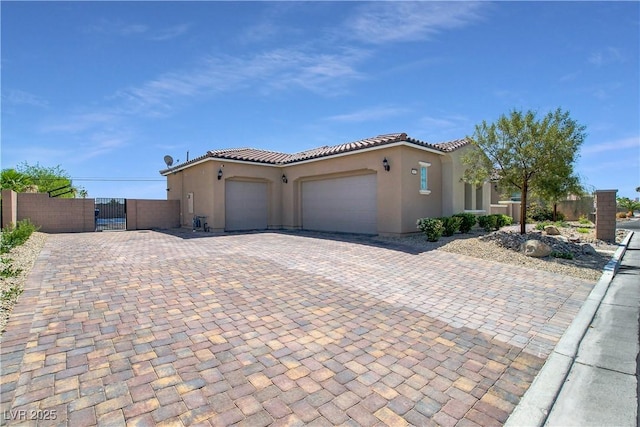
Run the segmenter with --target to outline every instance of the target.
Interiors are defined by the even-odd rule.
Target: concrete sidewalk
[[[506,423],[507,426],[638,426],[638,399],[637,360],[639,352],[640,282],[640,233],[636,232],[627,237],[623,245],[618,251],[572,324],[562,338],[527,392]]]

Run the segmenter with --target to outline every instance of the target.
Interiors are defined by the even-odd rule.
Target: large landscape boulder
[[[546,234],[552,236],[556,236],[561,234],[559,230],[556,226],[552,225],[548,225],[544,227],[544,230]]]
[[[526,256],[535,257],[539,258],[548,256],[552,253],[552,247],[543,242],[538,240],[527,240],[522,246],[522,251]]]
[[[589,244],[583,244],[582,247],[582,253],[586,255],[596,255],[598,254],[594,247]]]

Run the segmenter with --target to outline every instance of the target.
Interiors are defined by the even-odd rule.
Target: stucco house
[[[490,182],[476,188],[463,182],[462,154],[473,147],[468,138],[433,144],[410,138],[404,133],[387,134],[333,146],[327,146],[292,154],[245,148],[213,150],[201,156],[160,171],[167,179],[167,198],[181,200],[181,225],[190,227],[194,216],[204,216],[212,231],[227,231],[281,229],[295,229],[389,235],[416,232],[416,218],[446,216],[465,211],[482,213],[490,209],[492,187]]]

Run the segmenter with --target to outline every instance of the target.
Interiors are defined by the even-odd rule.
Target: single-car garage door
[[[267,184],[263,182],[256,182],[238,181],[228,180],[225,185],[225,230],[230,231],[253,230],[267,229],[267,211],[268,207],[267,198]]]
[[[308,230],[331,231],[370,234],[377,234],[377,211],[376,178],[375,174],[302,182],[302,228]]]

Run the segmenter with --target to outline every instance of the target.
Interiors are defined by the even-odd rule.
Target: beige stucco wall
[[[274,229],[299,229],[301,225],[301,213],[302,185],[305,181],[334,178],[365,174],[375,174],[377,185],[378,234],[396,234],[416,232],[416,219],[424,217],[435,217],[464,211],[464,184],[461,180],[463,169],[458,151],[451,154],[440,154],[404,145],[396,145],[372,150],[365,150],[345,155],[298,163],[282,167],[211,159],[174,173],[167,175],[168,199],[181,200],[181,225],[190,226],[194,214],[207,216],[207,222],[214,231],[223,231],[225,226],[225,183],[229,180],[246,180],[266,182],[268,189],[268,227]],[[420,162],[432,163],[428,170],[428,184],[431,194],[420,194]],[[194,213],[188,213],[188,193],[194,193]],[[383,158],[388,160],[391,167],[388,172],[383,169]],[[223,170],[223,179],[217,180],[218,169]],[[283,173],[287,178],[287,184],[282,181]],[[414,168],[418,171],[414,176],[410,171]],[[488,202],[490,198],[490,191],[486,191]]]
[[[478,149],[471,145],[468,145],[445,155],[442,160],[443,164],[442,176],[443,184],[442,196],[443,200],[442,216],[448,216],[465,211],[465,191],[464,172],[467,167],[462,161],[462,157],[470,150]],[[493,184],[488,181],[482,184],[481,197],[478,189],[471,184],[468,196],[470,199],[471,211],[476,211],[478,206],[482,207],[481,211],[475,213],[479,214],[490,213],[492,200]],[[480,196],[482,200],[477,200]]]
[[[223,231],[225,226],[225,182],[230,180],[267,182],[268,191],[268,227],[276,229],[282,228],[281,202],[282,186],[282,168],[272,166],[217,160],[206,161],[183,170],[167,175],[168,191],[167,196],[169,200],[181,200],[181,226],[192,226],[193,215],[206,216],[206,220],[213,231]],[[189,213],[189,205],[188,196],[191,192],[193,196],[193,213]],[[217,176],[220,169],[223,173],[222,179],[218,180]]]
[[[2,228],[9,226],[11,224],[15,225],[18,221],[17,216],[17,193],[9,189],[2,189],[1,193],[2,201]]]
[[[126,225],[128,230],[163,229],[175,228],[180,226],[179,220],[180,206],[179,200],[160,200],[138,199],[127,199]]]
[[[300,228],[302,207],[300,203],[302,184],[305,181],[367,174],[376,174],[377,187],[378,233],[400,233],[402,221],[402,179],[399,166],[402,162],[401,147],[391,147],[386,149],[368,151],[342,156],[287,166],[284,170],[289,182],[283,188],[282,207],[284,228],[291,229]],[[382,161],[386,157],[391,167],[389,172],[384,170]]]
[[[208,216],[207,220],[211,225],[214,212],[214,193],[220,184],[214,174],[213,166],[213,162],[205,162],[171,174],[167,176],[167,198],[170,200],[180,200],[180,224],[184,226],[191,226],[194,215]],[[193,193],[193,203],[194,213],[189,213],[189,203],[187,197],[188,193]],[[217,175],[217,168],[215,172]]]
[[[419,218],[442,216],[443,198],[442,161],[443,155],[402,146],[402,163],[399,171],[402,181],[402,215],[401,228],[394,233],[408,233],[417,232],[416,221]],[[432,164],[427,169],[427,186],[430,194],[420,194],[420,161]],[[416,169],[417,173],[413,175],[410,169]]]

